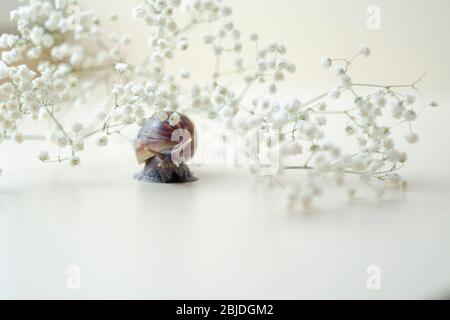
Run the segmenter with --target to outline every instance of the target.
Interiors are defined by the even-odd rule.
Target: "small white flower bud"
[[[180,70],[180,74],[179,72],[181,78],[185,79],[189,79],[191,75],[190,71],[186,68],[184,68]]]
[[[107,136],[103,136],[99,138],[98,138],[96,142],[96,143],[99,147],[103,147],[107,146],[108,142],[108,138]]]
[[[214,42],[215,38],[213,35],[209,34],[206,34],[202,36],[202,39],[205,44],[212,44]]]
[[[341,95],[341,91],[337,88],[333,89],[329,92],[328,97],[333,100],[335,100],[339,99]]]
[[[320,61],[320,63],[321,67],[322,67],[326,69],[330,68],[332,64],[332,60],[330,58],[326,57],[322,57]]]
[[[24,141],[25,140],[23,135],[19,133],[16,133],[14,137],[14,141],[18,144],[22,144]]]
[[[276,94],[277,92],[277,86],[274,84],[270,84],[268,89],[270,94]]]
[[[320,102],[318,106],[318,109],[321,111],[326,111],[327,109],[327,104],[324,102]]]
[[[343,76],[345,74],[345,70],[342,66],[338,65],[334,67],[333,71],[336,76],[339,77]]]
[[[341,81],[344,86],[350,86],[352,82],[352,78],[351,77],[347,75],[343,75],[341,78]]]
[[[44,151],[40,153],[38,158],[39,158],[40,161],[45,162],[49,160],[50,158],[49,153],[46,151]]]
[[[351,126],[347,126],[345,130],[346,134],[349,136],[351,136],[355,134],[356,132],[355,128]]]
[[[107,113],[103,110],[97,110],[97,112],[95,114],[95,118],[100,121],[102,121],[106,119],[107,115]]]
[[[413,95],[406,95],[405,98],[405,104],[408,105],[413,105],[415,103],[416,99],[417,98]]]
[[[407,142],[411,144],[417,144],[419,142],[420,138],[417,134],[413,133],[410,134],[405,137]]]
[[[363,47],[360,49],[360,53],[366,57],[369,57],[371,53],[371,50],[367,47]]]
[[[181,118],[180,114],[179,114],[175,112],[175,113],[172,114],[169,118],[169,122],[170,126],[175,126],[179,124],[181,120]]]
[[[256,34],[252,34],[250,37],[250,41],[255,42],[257,42],[259,40],[259,36]]]
[[[128,69],[128,65],[124,63],[117,63],[115,67],[115,70],[116,68],[117,72],[122,73],[126,72]]]
[[[67,137],[65,136],[61,136],[57,138],[56,143],[58,146],[62,148],[66,147],[69,143],[69,141]]]
[[[70,160],[70,165],[73,167],[75,167],[81,164],[81,162],[80,158],[75,156],[76,157],[72,157]]]
[[[438,107],[439,105],[440,104],[436,101],[432,101],[430,104],[431,107]]]
[[[405,120],[409,122],[412,122],[416,120],[417,119],[417,115],[415,111],[411,110],[405,110],[402,115]]]
[[[79,152],[84,151],[84,142],[80,140],[81,141],[75,141],[73,145],[74,151]]]

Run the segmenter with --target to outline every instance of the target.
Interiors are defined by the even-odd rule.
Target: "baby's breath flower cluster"
[[[427,107],[437,107],[436,101],[417,108],[417,86],[423,77],[409,84],[367,84],[352,80],[351,71],[357,59],[368,58],[372,52],[365,46],[350,59],[321,58],[320,65],[326,69],[330,69],[337,80],[337,86],[306,102],[296,97],[288,98],[280,97],[279,88],[287,76],[296,72],[296,65],[287,59],[287,47],[276,42],[263,46],[257,34],[244,35],[231,20],[232,10],[220,0],[145,0],[133,9],[132,15],[150,30],[148,58],[140,66],[125,62],[121,47],[130,41],[125,37],[110,35],[108,44],[103,43],[98,34],[100,21],[93,13],[83,12],[78,25],[70,22],[74,17],[64,9],[77,1],[31,0],[28,6],[20,8],[12,13],[12,18],[17,24],[20,35],[3,35],[0,39],[0,47],[3,51],[0,63],[0,140],[13,139],[20,143],[25,140],[18,127],[19,120],[28,115],[36,119],[44,119],[53,123],[51,136],[59,149],[58,161],[68,160],[73,166],[81,163],[77,153],[83,152],[85,140],[96,135],[99,148],[107,145],[109,136],[135,124],[142,125],[149,116],[156,116],[174,126],[180,121],[180,113],[197,113],[223,124],[225,129],[244,135],[255,132],[265,137],[269,151],[281,155],[282,171],[268,179],[284,187],[287,170],[304,170],[305,174],[291,190],[288,198],[289,206],[311,206],[315,198],[322,195],[329,179],[345,189],[349,197],[355,197],[358,189],[349,177],[357,176],[381,197],[389,185],[405,189],[407,184],[398,173],[408,160],[408,155],[401,149],[403,141],[396,141],[393,129],[405,127],[405,143],[416,144],[420,137],[414,130],[414,123]],[[76,91],[90,72],[100,73],[103,78],[111,73],[112,96],[109,105],[96,111],[93,124],[76,123],[66,128],[57,117],[66,105],[74,105],[79,95]],[[214,62],[209,82],[201,84],[192,83],[191,69],[172,70],[170,61],[181,51],[189,50],[191,31],[203,28],[208,31],[200,37]],[[341,132],[354,141],[353,148],[348,150],[331,141],[326,129],[331,117],[342,117],[346,123]],[[248,154],[252,162],[251,171],[257,175],[263,168],[256,151],[249,147]],[[351,105],[346,108],[338,108],[337,100],[350,99]],[[48,152],[41,152],[39,159],[45,162],[52,161]],[[25,56],[37,62],[35,66],[21,64]],[[69,151],[69,157],[60,156],[65,149]]]
[[[296,72],[296,65],[286,59],[287,51],[286,46],[275,42],[262,47],[257,34],[251,34],[246,42],[243,35],[230,18],[232,11],[219,0],[193,0],[185,8],[184,16],[176,16],[181,1],[169,1],[149,0],[134,8],[134,16],[150,27],[150,58],[154,77],[150,87],[154,89],[151,103],[160,111],[167,110],[189,112],[202,112],[211,119],[216,119],[223,123],[227,129],[243,134],[254,131],[270,136],[276,133],[278,139],[270,147],[280,154],[282,163],[292,160],[301,165],[283,167],[279,175],[271,178],[283,185],[283,173],[287,170],[305,170],[307,173],[300,184],[293,187],[289,199],[289,206],[302,205],[309,208],[315,198],[323,194],[323,178],[332,179],[346,190],[350,197],[356,197],[357,190],[346,177],[356,175],[380,196],[384,194],[387,185],[406,189],[407,183],[399,176],[399,171],[408,160],[408,155],[400,149],[402,145],[401,141],[395,141],[392,131],[395,127],[406,126],[406,143],[416,144],[420,138],[413,130],[413,124],[427,107],[437,107],[437,102],[428,103],[418,110],[416,104],[417,85],[423,77],[409,84],[393,85],[365,84],[353,80],[350,73],[354,63],[358,58],[369,58],[371,50],[364,46],[350,59],[321,58],[320,65],[326,69],[331,69],[337,80],[337,85],[318,97],[303,102],[298,98],[279,98],[278,89],[286,76]],[[188,30],[208,24],[208,31],[202,37],[215,59],[210,81],[205,85],[194,84],[190,89],[184,89],[184,82],[192,74],[186,68],[176,73],[167,70],[167,61],[173,60],[176,50],[188,50]],[[330,116],[340,116],[347,120],[342,132],[355,141],[353,150],[345,150],[331,141],[325,130]],[[344,110],[332,106],[336,100],[341,100],[348,95],[353,105]],[[250,170],[257,174],[261,169],[261,163],[250,149],[254,162]],[[245,61],[245,52],[249,42],[250,48],[256,51],[254,61]],[[229,70],[223,70],[223,64],[234,66]],[[231,76],[239,76],[242,80],[236,79],[230,84]],[[144,101],[149,97],[145,94],[140,96]],[[187,21],[184,25],[180,21]]]
[[[81,163],[77,153],[84,149],[82,134],[85,129],[84,124],[76,123],[68,127],[61,121],[62,115],[75,108],[77,102],[82,100],[87,89],[94,89],[91,79],[96,75],[102,79],[114,70],[114,65],[122,59],[123,46],[129,42],[128,38],[111,35],[106,44],[101,34],[100,21],[92,11],[81,11],[76,0],[32,0],[28,3],[11,12],[11,20],[16,23],[18,34],[4,34],[0,36],[0,142],[7,139],[12,139],[21,144],[26,138],[22,132],[21,123],[24,119],[42,120],[50,124],[49,138],[58,146],[58,156],[52,160],[48,152],[42,152],[39,156],[40,160],[46,162],[68,160],[73,167]]]

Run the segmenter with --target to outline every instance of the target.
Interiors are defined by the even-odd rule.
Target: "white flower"
[[[215,46],[214,49],[214,54],[217,56],[221,56],[224,50],[224,48],[220,46]]]
[[[169,116],[168,116],[167,112],[164,111],[160,111],[157,113],[157,117],[160,121],[164,121],[163,122],[168,120]]]
[[[27,52],[28,57],[31,59],[38,59],[42,53],[42,48],[40,47],[35,47],[31,49]]]
[[[179,114],[175,112],[169,117],[169,122],[170,126],[177,126],[179,123],[181,119],[181,118],[180,114]]]
[[[290,151],[292,155],[299,155],[303,153],[303,147],[297,142],[293,142],[291,146]]]
[[[321,111],[326,111],[327,109],[327,104],[324,102],[320,102],[318,105],[318,109]]]
[[[7,49],[7,48],[11,48],[15,46],[19,39],[19,37],[15,35],[7,34],[2,34],[0,37],[0,48]]]
[[[346,134],[349,136],[351,136],[355,134],[356,132],[355,128],[351,126],[347,126],[345,130]]]
[[[123,34],[120,40],[120,43],[123,45],[129,45],[131,42],[131,37],[129,35],[125,34],[124,36]]]
[[[292,64],[288,64],[287,69],[288,72],[292,74],[295,73],[296,73],[297,69],[296,65],[291,63]]]
[[[234,28],[234,23],[232,22],[227,22],[224,27],[226,31],[227,30],[229,32],[233,30]]]
[[[146,14],[145,8],[143,4],[142,4],[135,6],[132,11],[132,15],[133,19],[141,19],[145,18]]]
[[[393,140],[391,139],[389,139],[384,142],[384,147],[386,150],[390,150],[394,148],[395,146],[395,144]]]
[[[275,42],[273,42],[269,44],[268,51],[272,53],[278,52],[279,44]]]
[[[411,110],[405,110],[402,115],[405,120],[409,122],[412,122],[416,120],[417,119],[417,115],[415,111]]]
[[[372,98],[374,104],[381,108],[384,108],[386,106],[387,102],[387,101],[383,94],[375,94]]]
[[[59,147],[63,148],[67,146],[69,143],[69,139],[65,136],[61,136],[57,138],[56,143]]]
[[[250,41],[255,42],[257,42],[259,40],[259,36],[256,34],[252,34],[250,37]]]
[[[317,168],[318,171],[321,172],[325,172],[329,170],[330,166],[330,162],[328,157],[326,153],[324,152],[318,152],[314,158],[314,163]]]
[[[330,68],[332,64],[332,60],[330,58],[326,57],[322,57],[320,61],[320,63],[321,67],[322,67],[326,69]]]
[[[274,80],[277,82],[283,81],[285,78],[284,73],[280,71],[276,71],[278,72],[275,72],[274,76]]]
[[[340,65],[336,65],[333,70],[334,74],[338,77],[340,77],[344,75],[345,73],[345,69]]]
[[[19,133],[16,133],[14,137],[14,141],[18,144],[22,144],[24,141],[25,140],[23,135]]]
[[[106,119],[107,115],[107,114],[104,110],[100,109],[95,112],[95,118],[100,121],[102,121]]]
[[[96,144],[100,147],[104,147],[108,145],[108,137],[106,136],[102,136],[97,139]]]
[[[392,113],[394,117],[394,118],[398,119],[402,117],[403,113],[405,110],[405,108],[402,103],[398,102],[399,103],[393,103],[393,106]]]
[[[126,72],[128,69],[128,65],[124,63],[117,63],[115,67],[115,70],[116,68],[117,72],[122,73]]]
[[[119,15],[117,13],[113,12],[114,13],[110,13],[109,18],[110,20],[115,22],[116,21],[119,19]]]
[[[405,104],[408,105],[413,105],[415,103],[416,99],[417,98],[413,95],[406,95],[405,98]]]
[[[278,89],[277,88],[276,84],[272,83],[271,85],[270,83],[268,90],[270,94],[276,94]]]
[[[44,151],[40,153],[39,156],[39,160],[43,162],[45,162],[49,160],[50,158],[49,153],[46,151]]]
[[[247,84],[250,84],[254,82],[255,81],[255,77],[253,76],[246,76],[245,79],[244,79]]]
[[[322,117],[319,117],[316,119],[317,125],[321,126],[325,126],[326,125],[328,121],[326,117],[320,116]]]
[[[70,161],[69,160],[71,166],[73,167],[77,166],[81,164],[81,161],[79,157],[74,156],[74,157],[71,158]]]
[[[436,101],[432,101],[430,104],[431,107],[438,107],[439,105],[440,104]]]
[[[285,157],[300,155],[303,153],[303,147],[297,142],[287,141],[285,141],[281,143],[280,148],[280,154]]]
[[[271,122],[272,124],[275,129],[279,129],[286,125],[288,121],[288,118],[285,112],[281,111],[277,111],[273,113],[272,112],[270,119],[271,117]]]
[[[222,118],[227,119],[233,117],[235,115],[235,111],[232,107],[228,106],[224,106],[219,112],[219,114]]]
[[[336,100],[340,98],[341,94],[341,92],[339,88],[335,88],[333,89],[329,92],[328,97],[332,100]]]
[[[74,151],[79,152],[84,151],[84,142],[82,140],[78,140],[73,143],[73,147]]]
[[[261,126],[264,122],[264,118],[258,115],[253,115],[249,118],[248,122],[248,126],[251,128],[255,128]]]
[[[361,172],[367,169],[368,165],[368,163],[367,158],[362,155],[361,155],[351,159],[351,167],[356,170]]]
[[[231,7],[224,7],[222,10],[222,14],[224,17],[229,16],[231,15],[233,11]]]
[[[50,34],[45,34],[41,39],[41,45],[45,48],[49,48],[53,46],[55,40],[54,39]]]
[[[363,47],[360,49],[360,53],[366,57],[369,57],[371,53],[371,50],[367,47]]]
[[[286,55],[287,53],[287,48],[282,44],[280,44],[278,48],[278,53],[280,53],[282,55]]]
[[[204,34],[202,37],[203,42],[206,44],[212,44],[215,40],[215,36],[214,36],[210,34]]]
[[[398,162],[402,159],[402,155],[399,151],[392,149],[387,151],[386,154],[387,159],[392,162]]]
[[[234,129],[240,130],[244,131],[248,129],[248,118],[240,114],[239,114],[234,117],[233,122]]]
[[[409,134],[405,137],[407,142],[411,144],[416,144],[418,143],[420,138],[419,137],[417,134],[413,133],[412,133],[410,134]]]
[[[408,159],[408,154],[405,152],[401,153],[400,154],[400,160],[398,160],[402,163],[405,163]]]
[[[343,75],[341,78],[341,81],[344,86],[350,86],[352,82],[352,78],[351,77],[347,75]]]
[[[288,113],[296,115],[298,113],[302,106],[302,104],[300,100],[294,98],[289,100],[285,103],[284,108]]]
[[[5,78],[9,77],[9,71],[10,71],[8,67],[4,62],[0,60],[0,81],[5,79]]]
[[[185,79],[189,79],[191,75],[190,71],[186,68],[184,68],[180,70],[180,74],[179,72],[181,78]]]
[[[0,86],[0,95],[9,96],[11,95],[15,92],[15,88],[11,83],[7,82],[9,83],[5,83],[1,85]]]

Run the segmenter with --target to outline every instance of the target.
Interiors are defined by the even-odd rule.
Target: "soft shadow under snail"
[[[145,168],[140,172],[135,175],[136,180],[153,183],[181,183],[192,182],[197,180],[185,162],[193,157],[195,150],[195,128],[193,122],[184,115],[180,114],[180,120],[177,125],[171,126],[169,120],[163,121],[156,117],[147,120],[138,135],[138,144],[136,150],[137,159],[140,164],[145,163]],[[169,118],[173,114],[169,112],[167,114]]]

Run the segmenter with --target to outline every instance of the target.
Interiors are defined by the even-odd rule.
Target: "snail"
[[[138,135],[136,150],[136,154],[139,164],[145,164],[145,168],[140,172],[135,175],[135,179],[146,182],[155,183],[181,183],[192,182],[197,180],[185,162],[189,160],[193,157],[195,150],[195,128],[193,122],[185,115],[179,114],[179,123],[173,126],[169,120],[162,121],[159,117],[152,117],[145,122]],[[167,112],[167,119],[172,116],[174,112]]]

